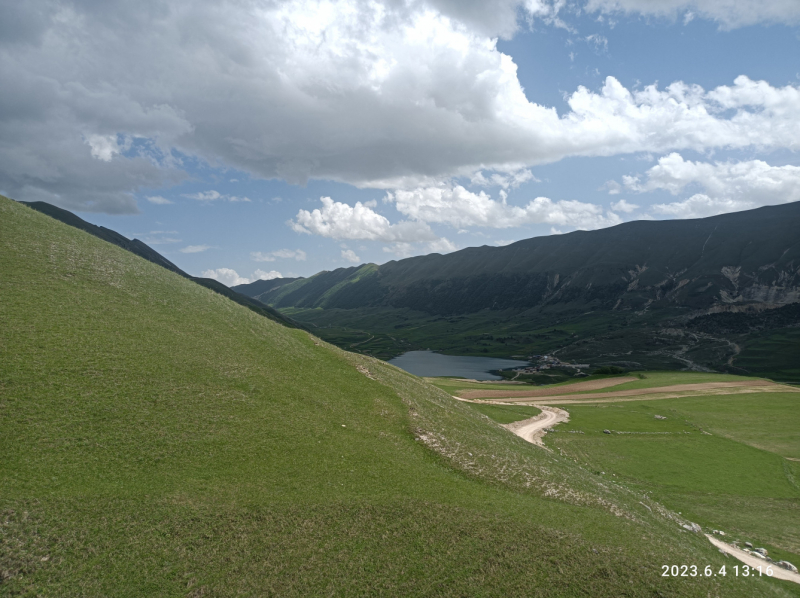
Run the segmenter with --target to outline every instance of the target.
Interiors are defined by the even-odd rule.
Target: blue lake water
[[[448,376],[481,380],[501,380],[500,376],[489,374],[490,370],[500,370],[528,366],[529,362],[516,360],[482,357],[456,356],[445,355],[429,351],[411,351],[389,360],[389,363],[417,376],[435,377],[442,376]]]

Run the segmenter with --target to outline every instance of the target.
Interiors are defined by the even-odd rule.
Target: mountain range
[[[436,254],[322,272],[308,278],[263,281],[233,288],[313,327],[323,337],[342,346],[388,358],[411,348],[430,348],[461,354],[524,355],[549,351],[602,365],[617,363],[636,366],[702,369],[729,369],[742,373],[776,372],[785,379],[800,375],[794,367],[800,291],[800,202],[699,219],[631,222],[596,231],[582,231],[523,240],[503,247],[472,247],[444,255]],[[789,355],[787,364],[755,364],[761,358],[745,349],[762,344],[767,336],[779,355]],[[765,310],[779,310],[773,318],[757,316]]]

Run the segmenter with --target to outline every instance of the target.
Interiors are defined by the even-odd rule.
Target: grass
[[[288,329],[166,270],[6,199],[0,201],[0,596],[221,596],[498,595],[585,596],[792,596],[792,590],[773,580],[661,579],[660,564],[694,562],[721,565],[725,560],[701,537],[681,532],[674,517],[643,496],[602,479],[565,458],[531,446],[439,390],[387,364],[339,350],[302,331]]]
[[[639,490],[706,527],[722,529],[733,537],[767,547],[773,555],[797,563],[800,559],[800,466],[782,457],[795,455],[800,445],[800,395],[777,393],[754,394],[568,406],[571,421],[558,427],[559,433],[548,435],[546,443],[604,476]],[[666,377],[664,384],[676,384],[675,377]],[[579,430],[581,434],[560,433]],[[655,419],[655,415],[664,416],[666,420]],[[603,434],[604,429],[612,430],[612,434]],[[698,377],[685,374],[687,380]]]
[[[488,417],[494,421],[501,424],[507,424],[533,417],[541,413],[541,410],[534,407],[522,406],[505,406],[471,403],[470,405],[477,411]]]

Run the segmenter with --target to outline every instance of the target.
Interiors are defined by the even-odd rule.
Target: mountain
[[[300,278],[276,278],[268,280],[257,280],[251,283],[238,285],[231,288],[241,294],[251,298],[258,299],[260,295],[265,295],[281,286],[302,279]]]
[[[288,326],[295,327],[302,327],[273,308],[247,295],[238,292],[213,279],[191,276],[144,243],[137,239],[130,240],[111,229],[89,223],[68,211],[44,202],[18,202],[73,227],[84,231],[103,240],[113,244],[196,283],[212,290],[264,316]]]
[[[718,569],[727,562],[702,535],[686,533],[679,525],[685,521],[638,491],[630,490],[556,453],[531,446],[463,402],[381,361],[343,351],[302,330],[285,327],[146,259],[0,196],[0,512],[0,595],[94,596],[490,596],[752,596],[789,596],[778,584],[765,580],[660,578],[663,563],[703,563]]]
[[[697,361],[675,351],[686,342],[673,335],[674,342],[659,332],[659,343],[672,345],[675,350],[647,345],[648,326],[683,331],[688,321],[696,317],[718,313],[734,314],[778,308],[800,302],[800,202],[700,219],[632,222],[596,231],[582,231],[523,240],[504,247],[469,248],[446,255],[436,254],[325,272],[265,290],[258,295],[259,300],[319,329],[332,343],[344,338],[343,346],[353,345],[345,331],[358,330],[375,338],[360,349],[385,358],[411,348],[432,348],[464,354],[486,352],[500,356],[559,351],[603,365],[615,361],[612,354],[628,354],[634,357],[616,360],[654,367],[689,367],[724,369],[748,360],[738,343],[747,339],[719,336],[709,343],[721,345]],[[590,343],[600,337],[598,328],[603,329],[602,351],[573,345]],[[509,337],[510,343],[481,345],[487,335]],[[534,339],[556,324],[562,338]],[[798,321],[794,315],[787,322],[791,347]],[[609,342],[608,331],[614,328],[629,328],[618,335],[621,342]],[[446,318],[448,326],[429,325]]]
[[[524,240],[502,247],[469,248],[446,255],[436,254],[327,272],[259,293],[275,307],[316,307],[349,309],[368,307],[408,308],[441,315],[472,313],[485,309],[526,309],[545,306],[567,305],[622,310],[637,310],[657,304],[700,310],[748,304],[775,306],[800,301],[800,202],[695,220],[636,221],[596,231],[582,231]]]

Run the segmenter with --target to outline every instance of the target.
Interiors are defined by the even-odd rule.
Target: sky
[[[0,0],[0,194],[19,200],[49,202],[150,245],[190,274],[215,278],[228,285],[278,277],[308,276],[320,271],[482,245],[502,245],[530,237],[602,228],[633,220],[695,218],[800,200],[800,3],[796,0],[268,0],[25,0]]]

